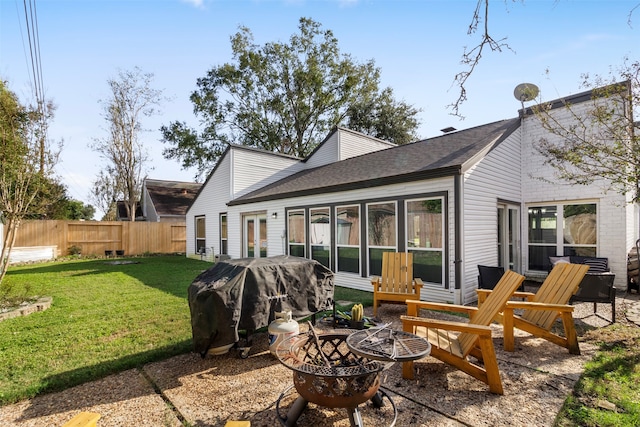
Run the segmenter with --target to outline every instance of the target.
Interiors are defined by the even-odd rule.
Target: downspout
[[[459,171],[454,177],[454,239],[455,243],[454,256],[454,269],[455,273],[454,288],[454,304],[463,304],[462,291],[463,274],[462,261],[463,235],[463,231],[462,227],[463,221],[462,214],[463,216],[463,199],[462,194],[463,176],[461,171]]]

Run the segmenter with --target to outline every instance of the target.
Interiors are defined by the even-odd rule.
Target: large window
[[[309,227],[310,239],[309,237],[310,245],[311,258],[319,262],[328,268],[330,268],[331,227],[330,212],[329,208],[317,208],[309,210],[309,217],[310,222]]]
[[[305,257],[305,215],[304,210],[300,209],[298,210],[292,210],[288,211],[288,250],[289,255],[301,257]]]
[[[443,241],[444,222],[442,198],[430,199],[411,200],[406,202],[406,225],[407,251],[413,253],[414,276],[432,283],[443,283],[444,250]]]
[[[596,256],[597,250],[597,205],[593,203],[570,203],[554,205],[530,206],[528,210],[529,247],[529,270],[547,271],[550,267],[549,256],[568,256],[572,255],[585,256]]]
[[[341,272],[360,273],[360,208],[356,205],[351,206],[340,206],[336,207],[336,233],[337,263],[336,270]]]
[[[195,249],[196,253],[206,253],[206,249],[205,216],[195,217]]]
[[[221,214],[220,217],[220,254],[228,254],[228,241],[227,220],[227,214]]]
[[[380,275],[382,264],[382,253],[386,251],[396,251],[397,246],[396,211],[396,202],[389,202],[385,203],[373,203],[367,205],[367,239],[369,254],[369,275]]]

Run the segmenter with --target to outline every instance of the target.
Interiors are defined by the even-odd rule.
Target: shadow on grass
[[[146,285],[182,298],[186,299],[188,286],[200,273],[213,265],[209,262],[192,259],[184,256],[166,256],[134,258],[82,260],[64,261],[46,264],[39,264],[31,266],[21,266],[12,268],[7,272],[7,277],[23,275],[44,274],[62,274],[71,277],[79,277],[92,276],[116,272],[125,274],[137,280]],[[131,263],[124,263],[114,264],[114,261],[131,261]]]

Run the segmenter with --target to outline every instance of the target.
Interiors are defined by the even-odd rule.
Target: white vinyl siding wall
[[[369,137],[366,137],[361,134],[344,130],[339,133],[339,159],[342,160],[393,147],[397,145]]]
[[[463,262],[464,267],[463,290],[463,299],[465,303],[476,300],[477,276],[478,272],[477,265],[498,265],[497,249],[498,245],[497,226],[497,213],[498,199],[518,202],[522,199],[519,179],[520,173],[520,136],[518,130],[498,145],[464,175],[463,224]]]
[[[230,153],[233,167],[231,173],[233,194],[233,198],[236,198],[286,177],[303,169],[299,160],[266,153],[238,148],[233,148]]]
[[[616,288],[626,288],[626,256],[629,249],[628,221],[625,197],[612,191],[604,192],[602,184],[597,181],[590,185],[572,185],[555,177],[555,170],[548,165],[545,160],[533,147],[542,137],[549,139],[558,138],[547,133],[541,126],[536,117],[527,117],[524,122],[523,152],[520,178],[523,184],[523,268],[528,266],[527,204],[534,203],[541,204],[545,203],[570,202],[580,203],[587,202],[597,202],[597,224],[598,228],[597,245],[597,256],[609,258],[609,268],[616,274],[615,284]],[[591,101],[571,106],[575,113],[585,112],[592,107]],[[565,121],[570,121],[571,117],[565,109],[561,108],[552,112]]]
[[[199,194],[187,212],[185,221],[186,227],[187,255],[193,255],[195,252],[195,217],[201,216],[205,216],[206,244],[208,251],[212,248],[214,255],[220,253],[219,217],[219,213],[227,210],[226,203],[231,199],[230,184],[229,180],[231,156],[225,155],[221,160],[213,174],[201,189]]]

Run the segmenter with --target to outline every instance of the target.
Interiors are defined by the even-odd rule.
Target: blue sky
[[[204,76],[209,68],[231,61],[230,37],[242,25],[251,28],[257,44],[273,41],[286,41],[297,29],[299,17],[310,17],[335,33],[342,51],[362,62],[372,59],[381,70],[383,87],[392,86],[395,96],[421,109],[419,135],[424,138],[438,135],[447,126],[463,129],[516,116],[521,104],[512,97],[515,86],[523,81],[538,85],[541,100],[550,100],[583,91],[580,78],[583,73],[606,75],[627,56],[637,60],[640,43],[640,8],[634,11],[638,0],[559,0],[491,1],[490,32],[495,39],[504,38],[514,51],[487,52],[467,85],[468,101],[460,108],[465,121],[451,115],[447,106],[456,100],[458,92],[452,84],[455,74],[464,69],[459,62],[465,46],[476,46],[479,35],[466,34],[475,6],[475,1],[381,0],[36,0],[44,95],[58,106],[49,137],[65,142],[57,170],[73,198],[87,202],[91,184],[102,165],[102,159],[87,146],[95,139],[106,136],[99,100],[108,97],[107,79],[116,77],[119,69],[138,67],[155,75],[154,86],[173,100],[162,107],[162,114],[146,120],[143,125],[152,130],[141,135],[153,158],[150,178],[191,181],[196,171],[182,171],[178,162],[162,159],[159,126],[178,120],[197,125],[189,98],[198,77]],[[27,34],[22,0],[0,0],[0,76],[24,100],[32,98],[29,75]]]

